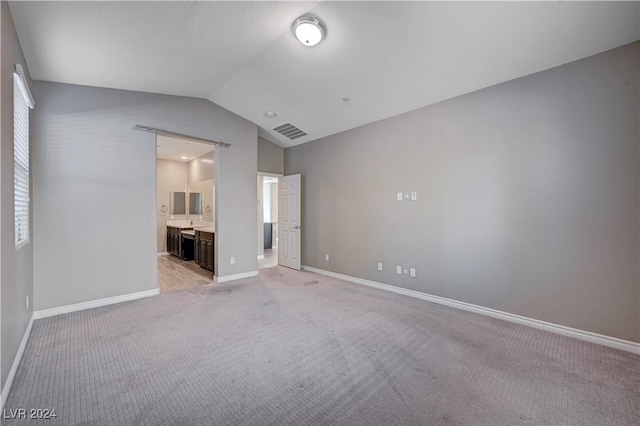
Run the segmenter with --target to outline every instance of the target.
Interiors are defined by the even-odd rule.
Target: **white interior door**
[[[301,265],[300,247],[301,237],[301,174],[294,174],[296,175],[285,176],[280,179],[278,222],[279,245],[278,250],[279,265],[295,269],[300,271]]]

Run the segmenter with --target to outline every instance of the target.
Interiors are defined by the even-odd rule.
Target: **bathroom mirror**
[[[203,193],[195,193],[189,192],[189,215],[203,215]]]
[[[196,182],[191,182],[188,187],[188,193],[201,194],[201,203],[195,203],[199,204],[202,213],[195,213],[189,210],[189,214],[193,216],[195,220],[213,222],[215,218],[214,212],[215,208],[215,203],[214,180],[212,179]]]
[[[186,215],[186,192],[170,192],[170,199],[171,203],[170,207],[171,215]]]

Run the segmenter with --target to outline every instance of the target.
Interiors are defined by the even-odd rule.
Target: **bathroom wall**
[[[197,221],[215,222],[215,156],[213,151],[193,160],[188,163],[188,178],[189,192],[200,193],[204,194],[203,211],[203,215],[191,215],[188,220]]]
[[[175,192],[182,191],[186,192],[188,187],[188,170],[187,163],[175,161],[157,159],[157,166],[157,249],[158,253],[166,253],[166,221],[172,219],[170,212],[170,193]],[[184,215],[178,215],[173,219],[182,219],[187,217]]]
[[[211,152],[193,160],[188,162],[188,179],[190,183],[201,182],[201,181],[214,179],[215,169],[214,164],[215,166],[214,151]]]
[[[189,183],[189,193],[202,193],[204,198],[203,205],[203,215],[197,215],[189,214],[189,220],[194,222],[199,221],[214,222],[215,216],[214,217],[215,205],[215,188],[213,178],[199,182]]]

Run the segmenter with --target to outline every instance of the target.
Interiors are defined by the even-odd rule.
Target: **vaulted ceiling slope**
[[[640,2],[176,2],[51,2],[11,2],[10,7],[33,79],[205,98],[257,124],[261,135],[284,146],[307,142],[476,90],[599,53],[639,39]],[[326,23],[328,37],[316,47],[305,47],[294,38],[290,26],[297,17],[310,11]],[[270,129],[288,121],[309,134],[293,141]],[[277,118],[266,117],[265,111],[276,112]]]

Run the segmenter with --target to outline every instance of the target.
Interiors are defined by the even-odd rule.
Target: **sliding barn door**
[[[300,271],[301,265],[300,247],[301,243],[301,174],[296,174],[280,178],[278,231],[279,237],[278,243],[279,265],[295,269]]]

